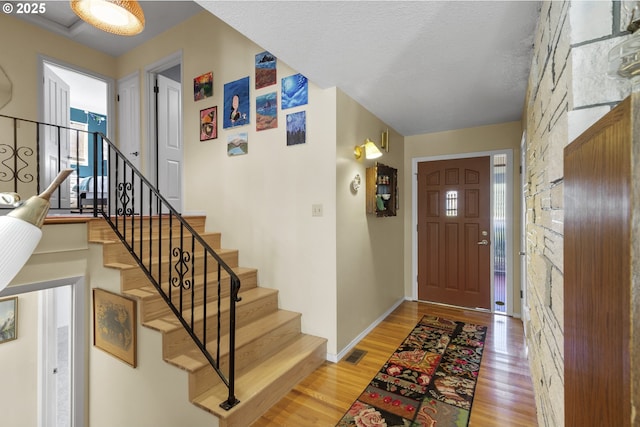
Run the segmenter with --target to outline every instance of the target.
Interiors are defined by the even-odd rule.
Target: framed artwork
[[[228,156],[234,156],[243,155],[248,153],[248,133],[246,132],[236,134],[227,136],[227,150]]]
[[[282,109],[287,109],[308,104],[308,81],[306,77],[301,74],[296,74],[282,79],[281,96],[281,101]]]
[[[0,300],[0,344],[17,339],[18,306],[18,297],[12,297]]]
[[[302,144],[306,143],[306,112],[304,111],[294,113],[286,115],[287,143],[288,146]]]
[[[276,63],[276,58],[268,52],[266,51],[256,55],[255,60],[255,88],[258,89],[276,84],[277,80]]]
[[[209,97],[213,96],[213,72],[209,72],[194,78],[194,102]]]
[[[223,129],[246,125],[250,123],[249,79],[249,78],[247,77],[228,83],[224,84],[224,110]]]
[[[93,328],[94,346],[99,348],[135,368],[137,363],[137,338],[136,301],[121,296],[98,288],[93,288]]]
[[[267,94],[256,96],[256,130],[259,131],[270,129],[277,128],[277,92],[272,92]]]
[[[217,137],[217,106],[206,108],[207,109],[200,110],[200,141],[204,141],[218,138]]]

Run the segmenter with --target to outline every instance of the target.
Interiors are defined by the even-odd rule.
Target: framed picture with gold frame
[[[10,297],[12,298],[0,299],[0,344],[17,339],[18,307],[18,297]]]
[[[99,288],[93,288],[93,328],[94,346],[99,348],[135,368],[137,364],[137,336],[136,301]]]

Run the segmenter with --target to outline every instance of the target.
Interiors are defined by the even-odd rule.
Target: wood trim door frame
[[[514,316],[513,303],[514,289],[520,289],[514,286],[514,271],[513,252],[515,248],[513,238],[513,218],[516,213],[514,212],[513,173],[514,162],[512,149],[497,150],[421,157],[415,157],[411,159],[412,173],[412,213],[412,221],[411,225],[412,245],[411,271],[412,275],[412,298],[417,301],[418,295],[418,241],[417,237],[418,215],[418,187],[417,182],[418,164],[422,162],[489,156],[491,160],[491,176],[490,185],[492,189],[494,184],[493,159],[495,155],[503,154],[507,156],[506,183],[506,202],[508,211],[513,213],[506,218],[506,264],[507,268],[506,277],[507,286],[506,291],[506,315]],[[492,279],[491,286],[491,311],[494,312],[494,257],[491,256],[491,275]],[[493,221],[494,213],[493,204],[494,200],[493,191],[490,191],[491,236],[492,243],[494,239]],[[492,245],[492,252],[495,247]]]

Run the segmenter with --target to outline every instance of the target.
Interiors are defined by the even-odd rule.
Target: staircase
[[[126,248],[120,241],[105,219],[90,220],[88,234],[90,243],[102,244],[104,267],[120,270],[120,293],[138,301],[138,317],[142,325],[162,334],[162,359],[184,371],[188,376],[189,389],[185,391],[194,405],[218,417],[220,427],[247,427],[287,393],[291,388],[324,362],[326,354],[326,340],[301,333],[301,314],[279,309],[277,290],[258,287],[257,270],[238,266],[238,250],[221,248],[221,235],[217,233],[205,233],[205,216],[193,216],[184,218],[234,271],[241,279],[240,300],[236,306],[235,369],[235,395],[240,402],[227,411],[219,405],[227,399],[228,388],[199,349]],[[212,291],[206,294],[200,290],[189,295],[195,302],[193,311],[187,304],[182,316],[192,319],[195,331],[203,330],[203,324],[207,324],[207,330],[228,330],[229,324],[218,325],[218,312],[222,313],[229,308],[229,292],[218,294]],[[170,237],[169,229],[176,226],[167,221],[161,222],[156,219],[136,216],[132,220],[132,230],[149,230],[134,239],[141,248],[149,248],[150,253],[163,253],[160,249],[180,242],[181,237]],[[221,352],[216,358],[219,362],[221,371],[228,374],[229,356],[223,352],[228,346],[228,336],[222,335],[217,348],[217,336],[207,336],[207,349],[221,348]],[[174,305],[181,306],[183,295],[169,284],[170,278],[166,277],[159,285],[169,295]],[[159,259],[152,256],[150,269],[170,271],[175,260],[168,257]],[[193,271],[191,277],[202,275],[203,271]],[[180,236],[176,229],[172,236]],[[227,314],[220,319],[229,319]]]

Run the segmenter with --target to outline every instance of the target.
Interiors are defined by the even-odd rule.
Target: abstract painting
[[[276,84],[277,80],[276,63],[276,58],[268,52],[266,51],[256,55],[255,60],[255,88],[258,89]]]
[[[200,141],[215,139],[217,138],[217,106],[207,108],[200,111]]]
[[[282,91],[281,101],[282,109],[286,109],[308,104],[308,81],[306,77],[301,74],[296,74],[282,79],[282,84],[281,93]]]
[[[137,352],[136,353],[137,341],[136,334],[137,330],[136,305],[135,301],[99,288],[93,288],[93,323],[94,345],[135,368]]]
[[[256,96],[256,130],[259,131],[270,129],[277,128],[277,92],[272,92],[267,94]]]
[[[250,123],[249,76],[229,83],[224,84],[224,110],[223,129],[246,125]]]
[[[213,96],[213,72],[209,72],[194,78],[194,102],[209,97]]]
[[[288,146],[300,144],[304,144],[306,141],[306,111],[296,112],[297,113],[288,114],[286,118],[287,126],[287,144]]]
[[[227,136],[227,150],[228,156],[236,156],[243,155],[248,153],[248,133],[246,132],[236,134]]]

